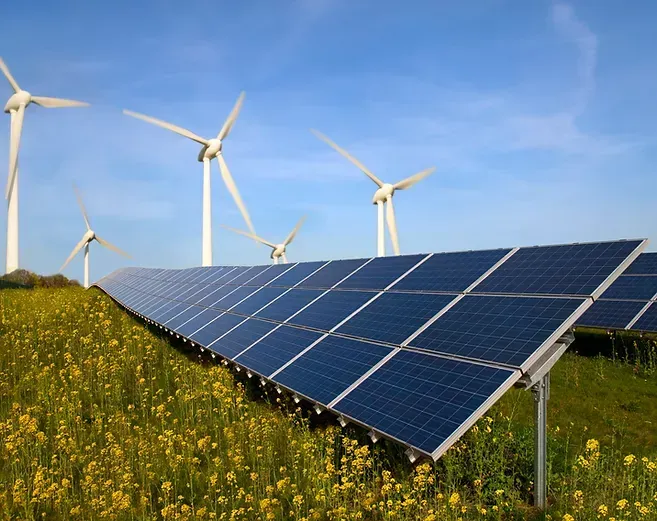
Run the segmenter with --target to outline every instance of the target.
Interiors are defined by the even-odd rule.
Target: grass
[[[318,417],[276,393],[270,394],[233,375],[228,369],[179,350],[125,313],[99,292],[70,288],[54,290],[0,291],[0,520],[19,519],[301,519],[451,520],[466,519],[542,519],[531,507],[533,441],[531,393],[514,389],[435,464],[409,465],[399,445],[383,442],[371,446],[363,430],[352,427],[342,430],[326,412]],[[593,359],[568,354],[554,368],[549,414],[550,436],[550,518],[566,520],[621,519],[655,519],[657,508],[657,450],[654,425],[657,376],[620,360]]]

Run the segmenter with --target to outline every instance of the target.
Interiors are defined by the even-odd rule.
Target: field
[[[129,316],[98,290],[66,289],[0,290],[0,519],[126,519],[374,519],[379,520],[542,519],[532,508],[533,438],[531,392],[513,389],[437,463],[409,464],[399,446],[381,441],[373,446],[361,428],[340,429],[329,413],[318,415],[271,390],[264,390],[226,368],[174,344]],[[549,518],[567,521],[657,519],[657,370],[648,357],[625,360],[567,354],[554,368],[549,406]],[[637,349],[654,353],[655,345],[651,340],[637,343]]]

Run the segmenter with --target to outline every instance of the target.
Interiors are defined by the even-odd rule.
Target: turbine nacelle
[[[32,100],[32,95],[28,91],[20,90],[12,95],[7,102],[4,109],[4,113],[10,113],[10,111],[14,111],[18,110],[21,105],[27,106]]]
[[[372,200],[373,205],[379,202],[386,202],[387,199],[394,194],[395,188],[392,184],[388,183],[384,183],[375,193]]]
[[[222,153],[222,141],[216,138],[208,140],[206,145],[204,145],[200,152],[198,157],[198,161],[201,162],[206,159],[210,160]]]
[[[84,235],[84,241],[85,239],[88,243],[94,240],[96,236],[95,232],[91,230],[88,230]]]
[[[281,244],[277,244],[272,250],[270,257],[270,258],[275,259],[277,259],[285,255],[286,249],[286,245],[282,243]]]

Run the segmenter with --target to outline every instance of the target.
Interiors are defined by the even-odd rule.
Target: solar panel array
[[[647,332],[657,332],[657,253],[642,253],[627,269],[601,296],[579,320],[577,325],[610,329],[622,329]]]
[[[436,459],[508,389],[558,340],[645,246],[644,240],[461,252],[246,267],[230,266],[176,270],[136,268],[119,269],[95,284],[129,310],[245,369],[251,375],[255,375],[340,416]]]

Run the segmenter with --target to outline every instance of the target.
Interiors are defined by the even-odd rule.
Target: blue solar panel
[[[437,450],[470,418],[476,418],[475,413],[493,394],[506,388],[519,378],[518,372],[447,359],[401,350],[335,405],[335,410],[362,423],[430,454]]]
[[[269,283],[270,286],[278,286],[289,287],[294,286],[317,270],[327,262],[322,261],[317,262],[311,262],[301,263],[293,267],[291,270],[287,271],[282,275]]]
[[[428,255],[422,254],[420,255],[410,255],[390,257],[379,257],[374,259],[341,283],[336,287],[340,289],[359,289],[382,290],[392,283]]]
[[[211,309],[197,308],[198,314],[185,323],[183,323],[179,326],[171,329],[173,329],[182,336],[189,337],[195,332],[223,314],[223,311]]]
[[[169,319],[165,324],[168,328],[174,330],[194,317],[200,313],[203,309],[196,306],[189,306],[186,310],[176,316]]]
[[[331,290],[322,296],[297,315],[289,320],[290,323],[327,331],[331,329],[376,295],[374,292],[350,291]]]
[[[148,310],[145,314],[154,321],[158,321],[159,317],[164,315],[170,310],[176,307],[180,303],[173,301],[164,300],[162,304],[154,307]]]
[[[221,354],[225,357],[232,359],[242,351],[271,331],[278,325],[275,323],[250,318],[228,333],[213,343],[209,348]]]
[[[219,301],[222,298],[236,289],[236,286],[225,285],[227,286],[215,286],[215,290],[208,294],[203,298],[198,301],[197,304],[207,307],[212,307],[214,303]]]
[[[368,261],[368,259],[355,259],[351,260],[347,260],[333,261],[323,267],[318,271],[304,281],[299,283],[298,287],[309,288],[318,288],[329,289],[353,272]]]
[[[425,262],[394,285],[391,290],[413,291],[462,292],[512,250],[510,249],[498,249],[494,250],[458,252],[435,254]]]
[[[393,344],[400,344],[416,331],[438,312],[452,301],[458,295],[426,294],[398,293],[385,293],[369,304],[358,313],[337,329],[336,332],[367,339],[376,340]]]
[[[657,252],[652,252],[650,253],[641,253],[638,257],[624,272],[625,275],[643,274],[646,275],[657,275]]]
[[[601,298],[607,299],[638,300],[648,301],[657,295],[657,276],[633,275],[635,276],[622,275],[602,294]]]
[[[240,286],[233,291],[214,303],[211,307],[227,310],[244,299],[251,295],[259,289],[253,286]]]
[[[218,286],[213,285],[209,285],[204,287],[199,285],[197,292],[185,296],[181,299],[191,304],[196,304],[200,302],[207,296],[214,292],[218,290]]]
[[[361,341],[337,337],[329,335],[272,378],[278,383],[324,405],[328,404],[392,351],[392,348],[382,346]]]
[[[259,318],[263,318],[282,322],[291,316],[323,293],[323,290],[303,289],[292,289],[286,293],[259,312],[255,316]]]
[[[523,294],[582,295],[591,295],[620,264],[640,245],[641,241],[621,241],[616,242],[521,248],[485,279],[474,288],[473,292]]]
[[[245,271],[240,275],[229,281],[226,283],[237,285],[245,284],[246,283],[253,278],[267,270],[271,266],[253,266]]]
[[[281,326],[269,335],[261,340],[236,358],[237,362],[262,375],[268,376],[290,360],[323,335],[321,333],[285,326]]]
[[[207,346],[219,337],[244,320],[244,317],[228,313],[224,313],[191,336],[190,338],[200,344],[200,345]]]
[[[157,320],[160,324],[166,324],[170,319],[184,311],[190,308],[190,305],[186,303],[178,303],[172,307],[166,312],[158,315]]]
[[[650,306],[631,328],[633,330],[643,331],[650,332],[657,332],[657,303],[653,302]]]
[[[596,327],[602,327],[614,329],[621,329],[627,326],[645,305],[645,302],[637,301],[609,300],[598,300],[587,310],[577,322],[578,325]]]
[[[293,267],[289,264],[280,264],[278,265],[274,265],[269,268],[253,278],[246,283],[249,285],[258,286],[262,286],[270,282],[275,278],[279,276]]]
[[[492,362],[520,366],[587,300],[573,298],[481,296],[467,295],[408,344],[418,348]]]
[[[288,288],[278,287],[263,287],[251,295],[245,300],[231,309],[232,312],[247,315],[253,315],[260,309],[288,290]]]

